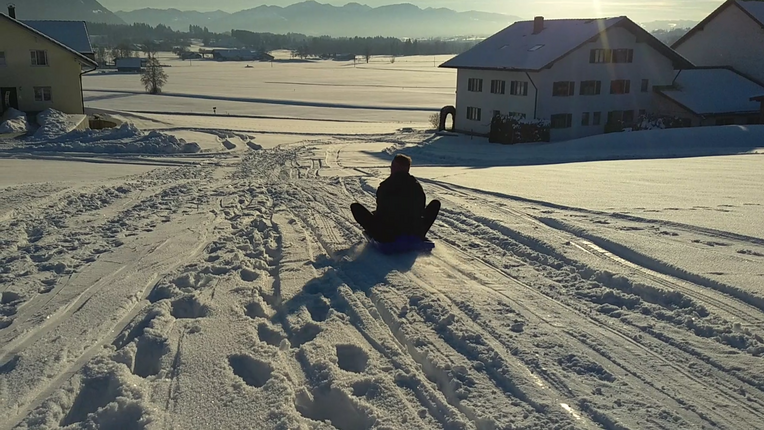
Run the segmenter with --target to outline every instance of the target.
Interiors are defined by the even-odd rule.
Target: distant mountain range
[[[411,4],[398,4],[374,8],[357,3],[352,3],[339,7],[310,0],[285,7],[275,6],[261,6],[231,14],[220,11],[203,13],[192,11],[144,9],[127,12],[119,11],[115,14],[128,23],[142,22],[154,25],[161,23],[178,30],[188,30],[189,24],[205,26],[211,31],[222,32],[234,29],[260,32],[287,33],[291,32],[317,36],[384,36],[407,37],[488,36],[519,20],[517,16],[480,12],[458,12],[444,8],[429,8],[423,9]]]
[[[24,20],[73,20],[115,24],[126,24],[123,20],[107,9],[96,0],[14,0],[10,2],[15,4],[17,18]],[[4,2],[2,12],[7,13]]]
[[[657,30],[663,30],[668,31],[678,29],[691,28],[698,24],[698,21],[684,20],[659,20],[655,21],[639,23],[640,26],[651,32]]]
[[[155,26],[159,24],[163,24],[169,26],[175,30],[184,31],[188,31],[190,25],[195,25],[204,27],[210,25],[210,23],[230,16],[231,14],[223,11],[207,12],[187,11],[183,11],[176,9],[164,9],[147,8],[131,11],[117,11],[116,15],[129,24],[136,23],[143,23]]]

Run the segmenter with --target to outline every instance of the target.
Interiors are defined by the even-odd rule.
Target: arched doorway
[[[456,108],[453,106],[446,106],[441,109],[440,114],[440,120],[438,130],[440,131],[447,130],[446,126],[448,114],[452,115],[451,116],[451,127],[450,131],[453,131],[456,127]]]

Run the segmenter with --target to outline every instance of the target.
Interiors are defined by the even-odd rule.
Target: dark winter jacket
[[[409,234],[417,234],[421,229],[426,200],[425,194],[417,179],[405,172],[399,172],[392,175],[380,184],[377,190],[377,208],[375,215],[383,228],[389,233],[394,235]]]

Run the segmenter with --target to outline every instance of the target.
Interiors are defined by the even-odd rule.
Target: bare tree
[[[98,46],[95,52],[95,58],[98,64],[102,65],[106,65],[109,61],[111,56],[112,56],[112,53],[107,50],[105,46]]]
[[[168,77],[162,66],[156,58],[151,58],[147,60],[145,70],[142,75],[141,80],[147,92],[151,94],[160,94],[163,86],[167,83]]]
[[[113,57],[114,59],[121,58],[128,58],[133,56],[133,48],[129,42],[123,41],[116,46],[112,52]]]

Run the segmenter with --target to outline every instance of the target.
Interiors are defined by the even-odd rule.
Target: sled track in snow
[[[147,175],[125,195],[88,191],[67,205],[45,201],[52,214],[64,207],[65,216],[48,220],[57,228],[28,230],[29,237],[42,237],[30,251],[53,262],[74,255],[83,260],[72,274],[60,274],[49,293],[23,297],[20,305],[8,294],[15,320],[0,331],[0,396],[0,427],[93,426],[110,419],[120,428],[139,428],[139,421],[185,427],[245,426],[257,421],[264,428],[296,428],[305,424],[317,429],[410,428],[482,429],[507,428],[735,428],[764,420],[764,380],[754,346],[764,318],[752,298],[731,296],[676,274],[593,235],[542,211],[549,206],[433,182],[424,187],[445,205],[431,233],[437,244],[431,255],[382,256],[365,247],[348,207],[352,199],[373,206],[376,179],[361,170],[346,169],[351,176],[322,177],[341,167],[340,150],[319,156],[320,141],[276,149],[246,152],[239,163]],[[56,252],[48,243],[74,239],[68,250]],[[99,244],[114,238],[124,243],[102,253]],[[8,386],[26,386],[9,402]],[[50,309],[56,312],[47,322],[34,323]],[[739,332],[730,327],[733,316],[740,320]],[[87,236],[80,233],[86,225],[95,227]]]
[[[621,339],[621,341],[626,341],[628,346],[623,349],[637,347],[644,351],[653,359],[659,360],[665,364],[669,365],[679,373],[680,377],[676,382],[681,384],[683,379],[695,380],[699,385],[703,384],[701,380],[692,377],[692,376],[663,358],[659,353],[654,352],[650,349],[632,340],[633,333],[626,334],[609,328],[608,325],[602,322],[598,322],[597,326],[603,329],[610,331]],[[525,285],[527,291],[538,295],[538,292],[532,287]],[[731,392],[735,391],[731,386],[729,391],[722,391],[725,397],[729,397]],[[676,405],[686,404],[688,400],[679,398]],[[748,411],[758,416],[757,410],[752,409]],[[475,264],[475,259],[471,255],[470,260],[471,264]],[[586,318],[582,314],[578,314],[577,318]],[[593,416],[601,416],[600,413],[593,412]],[[508,276],[506,272],[500,271],[504,277]],[[579,335],[571,335],[573,337],[578,339]],[[548,296],[544,296],[544,300],[549,300]],[[657,384],[646,381],[649,384],[655,385]],[[625,368],[628,373],[629,369],[627,365]],[[641,377],[637,374],[633,374],[639,378]],[[665,389],[662,394],[666,395]],[[718,420],[723,421],[723,417]],[[551,381],[552,385],[556,382]],[[479,269],[475,272],[481,272]],[[441,239],[446,240],[443,236]],[[468,273],[466,276],[470,276]]]
[[[664,286],[669,291],[678,291],[696,300],[700,303],[716,309],[729,321],[737,320],[742,312],[745,326],[760,329],[764,329],[764,299],[740,288],[724,284],[669,265],[657,259],[642,255],[621,245],[587,232],[558,220],[546,217],[529,215],[522,211],[498,204],[489,199],[479,199],[481,204],[497,212],[510,214],[531,224],[544,228],[562,241],[569,241],[574,246],[584,252],[613,262],[626,269],[638,271],[651,282]],[[443,185],[446,190],[455,191],[451,187]],[[554,252],[555,258],[560,258],[561,254]],[[475,199],[474,195],[469,198]]]
[[[689,349],[683,344],[666,337],[661,333],[654,331],[642,329],[638,327],[642,331],[659,341],[665,343],[682,352],[679,356],[679,362],[686,362],[687,358],[681,354],[687,352],[693,356],[701,358],[710,365],[717,368],[723,372],[729,372],[735,375],[738,380],[752,387],[760,392],[761,382],[731,370],[727,367],[723,366],[706,356],[691,348]],[[661,361],[669,365],[678,371],[683,376],[675,381],[681,386],[683,377],[688,377],[692,380],[692,376],[664,358],[660,353],[656,353],[644,346],[636,344],[632,341],[633,333],[622,333],[618,332],[617,335],[621,337],[632,345],[637,345],[642,349],[649,352],[652,357]],[[734,398],[739,396],[740,390],[736,387],[735,382],[728,383],[728,389],[722,392],[724,397],[729,398]],[[450,242],[455,246],[457,245],[450,235],[441,237],[441,239]],[[760,394],[758,400],[754,398],[748,397],[745,401],[748,403],[753,402],[761,404]],[[535,249],[543,250],[545,247],[535,243],[528,243]],[[485,220],[484,224],[493,229],[494,221]],[[506,228],[501,228],[498,235],[503,236],[509,232]],[[760,414],[756,409],[750,409],[748,410],[756,416]],[[600,323],[600,326],[608,330],[612,330],[608,325]],[[679,399],[679,404],[686,404],[688,399]],[[514,236],[517,237],[519,233],[510,233],[510,237]],[[699,386],[705,385],[697,379],[693,379],[699,382]],[[532,218],[530,220],[535,223],[540,223]],[[473,218],[480,220],[480,217]],[[722,420],[727,418],[722,416]],[[447,214],[448,210],[443,213]],[[722,376],[727,379],[726,375]],[[624,350],[628,350],[627,346]],[[529,287],[529,290],[534,290]],[[371,191],[367,189],[366,192]]]

